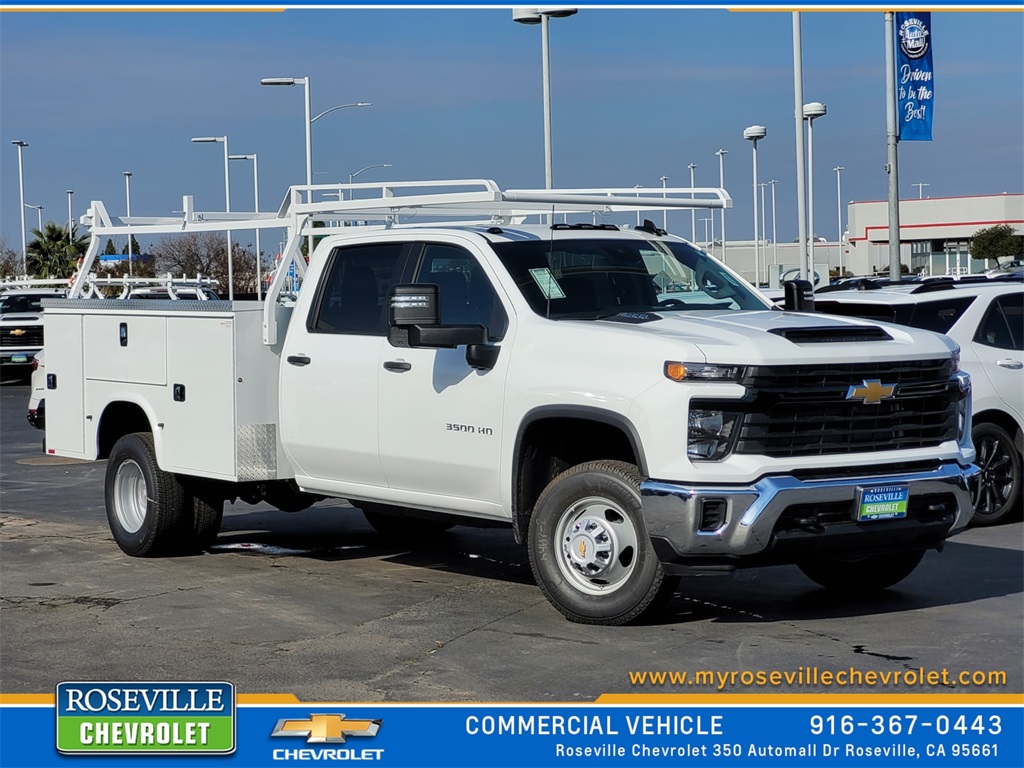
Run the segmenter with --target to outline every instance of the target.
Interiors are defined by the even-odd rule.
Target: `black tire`
[[[171,553],[179,546],[181,525],[186,512],[187,498],[183,486],[176,476],[160,469],[156,459],[152,435],[148,433],[133,433],[124,436],[115,443],[108,459],[105,478],[105,500],[108,522],[115,541],[126,554],[137,557],[152,556]]]
[[[531,517],[528,538],[529,557],[536,582],[547,599],[570,620],[578,623],[604,625],[621,625],[650,615],[673,595],[678,579],[667,576],[656,556],[645,528],[639,490],[640,476],[635,466],[619,461],[594,461],[572,467],[554,478],[540,495]]]
[[[976,463],[982,471],[972,480],[971,488],[974,513],[971,524],[975,526],[991,526],[1005,522],[1019,512],[1022,486],[1022,459],[1010,435],[1004,429],[993,423],[984,422],[973,425],[972,437],[977,453]]]
[[[177,532],[177,551],[183,553],[194,553],[204,550],[214,543],[222,524],[224,500],[201,491],[196,494],[186,496],[184,509]]]
[[[379,533],[389,539],[409,543],[435,539],[446,531],[453,527],[454,523],[440,519],[433,519],[417,516],[415,511],[407,510],[397,506],[359,502],[354,502],[359,507],[368,523]]]
[[[846,594],[862,594],[878,591],[894,585],[909,576],[922,560],[924,553],[923,549],[862,557],[855,559],[839,559],[807,561],[797,564],[801,571],[812,580],[829,590]]]

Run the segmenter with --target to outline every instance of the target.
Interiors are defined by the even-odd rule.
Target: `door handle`
[[[411,370],[411,364],[403,361],[387,361],[382,364],[385,370],[397,372],[405,372]]]
[[[287,357],[287,363],[301,367],[310,364],[311,360],[308,356],[302,355],[291,355]]]
[[[996,364],[1001,367],[1012,370],[1019,370],[1024,368],[1024,364],[1023,362],[1011,359],[1004,359],[996,362]]]

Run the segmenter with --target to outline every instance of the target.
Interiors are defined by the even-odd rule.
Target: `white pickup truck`
[[[303,285],[293,302],[281,300],[292,279],[280,268],[264,302],[47,301],[48,452],[108,461],[105,492],[109,523],[118,546],[134,557],[202,549],[217,535],[225,500],[262,501],[295,512],[326,496],[350,499],[380,532],[415,540],[457,524],[510,526],[528,552],[536,580],[549,601],[571,621],[617,625],[640,617],[671,595],[682,572],[793,563],[823,587],[858,591],[885,588],[908,576],[925,554],[965,527],[973,514],[966,480],[972,473],[970,385],[952,341],[933,332],[778,309],[721,262],[647,221],[635,227],[597,224],[598,214],[730,204],[724,190],[657,190],[658,197],[635,197],[636,190],[501,191],[493,182],[454,182],[430,195],[412,182],[389,185],[371,199],[315,202],[319,187],[294,187],[277,214],[230,215],[231,228],[288,227],[286,259]],[[93,230],[93,248],[107,236],[226,227],[214,214],[195,213],[186,197],[183,220],[134,219],[116,225],[97,201],[84,220]],[[306,271],[298,243],[311,233],[321,237]],[[521,224],[541,211],[581,223]],[[429,212],[462,221],[419,221]],[[344,221],[375,219],[380,225],[344,226]],[[365,194],[368,184],[339,190]]]

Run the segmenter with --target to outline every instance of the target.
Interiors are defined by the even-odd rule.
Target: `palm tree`
[[[37,229],[32,232],[36,239],[28,244],[26,248],[28,256],[28,272],[44,278],[63,278],[72,276],[76,273],[78,259],[85,255],[90,238],[86,235],[79,235],[77,226],[72,227],[70,241],[67,227],[58,225],[52,221],[46,223],[42,231]]]

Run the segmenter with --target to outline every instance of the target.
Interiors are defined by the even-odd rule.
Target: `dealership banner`
[[[608,695],[586,704],[421,704],[302,702],[292,695],[236,695],[230,682],[69,682],[58,685],[56,695],[0,694],[0,765],[9,768],[68,766],[253,767],[320,764],[422,768],[583,766],[736,766],[742,768],[882,765],[886,766],[1019,768],[1024,762],[1024,697],[1018,694],[826,695]]]
[[[896,12],[895,16],[896,42],[896,89],[898,101],[898,138],[902,141],[932,141],[932,129],[934,85],[932,59],[932,39],[930,12]]]

